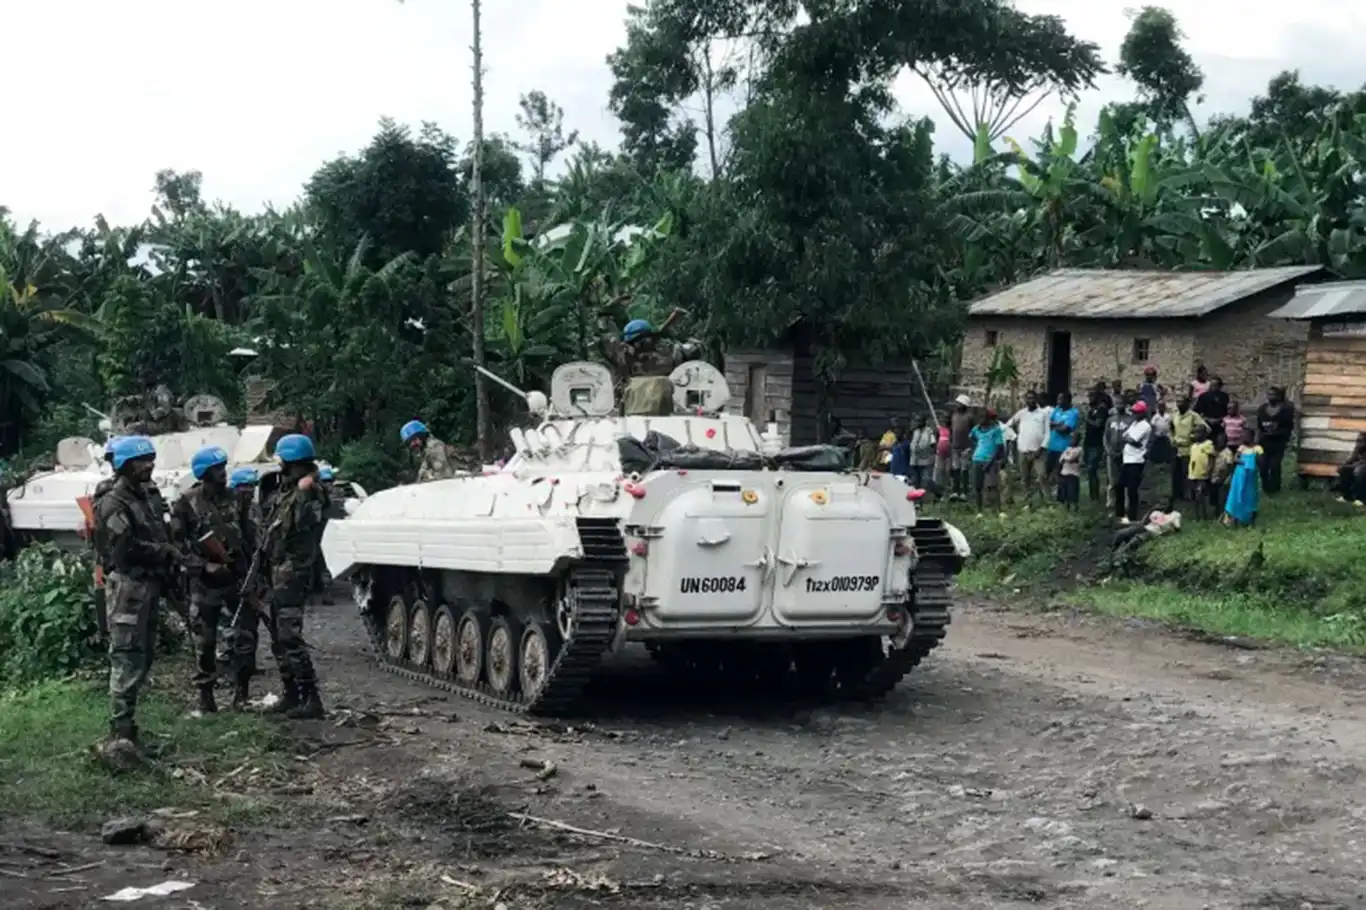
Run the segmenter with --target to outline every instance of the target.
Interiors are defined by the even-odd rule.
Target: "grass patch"
[[[153,692],[139,704],[138,722],[150,742],[165,742],[167,751],[154,769],[113,775],[91,749],[105,738],[108,722],[108,699],[105,687],[93,681],[76,679],[43,683],[24,691],[0,697],[0,819],[36,821],[59,827],[83,827],[116,815],[169,806],[210,809],[217,818],[232,822],[267,811],[266,803],[247,800],[216,800],[208,788],[194,781],[228,773],[246,761],[287,749],[290,740],[263,717],[225,712],[209,718],[189,718],[186,703],[166,693]]]
[[[1366,618],[1359,614],[1322,615],[1260,596],[1236,593],[1216,594],[1191,594],[1166,584],[1120,583],[1070,592],[1062,597],[1064,603],[1107,616],[1147,618],[1180,628],[1193,629],[1219,636],[1233,636],[1279,642],[1299,647],[1326,647],[1349,651],[1366,651]]]
[[[1052,506],[1028,512],[1012,511],[1004,518],[947,505],[935,511],[961,528],[974,548],[974,556],[959,579],[959,590],[968,593],[1008,592],[1045,605],[1068,604],[1108,615],[1142,617],[1220,635],[1237,635],[1303,646],[1366,650],[1366,572],[1361,571],[1361,554],[1366,552],[1366,514],[1318,490],[1306,492],[1290,487],[1276,497],[1264,497],[1255,529],[1227,529],[1215,520],[1197,522],[1188,503],[1183,510],[1183,530],[1147,543],[1115,565],[1110,560],[1115,521],[1101,507],[1083,502],[1081,513],[1071,514]]]

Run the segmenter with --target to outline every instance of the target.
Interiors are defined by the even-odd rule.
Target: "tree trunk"
[[[482,175],[484,133],[483,128],[483,98],[481,27],[481,0],[471,0],[473,19],[473,149],[471,175],[472,209],[472,265],[473,269],[471,301],[474,363],[485,368],[484,305],[484,270],[483,265],[486,221],[485,214],[485,198]],[[487,382],[483,374],[476,371],[475,379],[477,439],[482,464],[491,460],[490,409]]]
[[[715,80],[711,58],[711,49],[709,44],[703,51],[703,59],[705,74],[705,79],[702,85],[705,116],[705,133],[708,149],[711,171],[710,175],[713,180],[717,179],[719,175],[719,167],[716,143],[716,133],[714,109]]]

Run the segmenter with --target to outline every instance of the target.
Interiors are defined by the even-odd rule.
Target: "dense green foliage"
[[[1245,116],[1228,114],[1198,125],[1189,112],[1204,79],[1169,14],[1143,9],[1114,65],[1134,83],[1134,100],[1111,106],[1090,133],[1070,117],[1024,148],[1002,136],[1002,119],[957,125],[978,138],[974,162],[956,163],[936,155],[932,123],[898,113],[890,80],[910,68],[948,96],[979,90],[1003,111],[1023,97],[1085,91],[1105,67],[1094,47],[1069,36],[1060,20],[1022,15],[1003,0],[851,0],[842,3],[656,0],[632,12],[625,45],[608,60],[616,82],[607,101],[622,123],[623,145],[617,154],[582,142],[545,93],[528,94],[517,118],[522,137],[490,136],[482,153],[489,204],[486,340],[491,367],[528,386],[543,385],[556,363],[598,354],[600,338],[631,316],[661,317],[675,305],[687,308],[683,327],[712,346],[771,343],[802,324],[829,379],[852,359],[889,359],[941,349],[958,338],[963,301],[1046,268],[1064,265],[1217,269],[1320,262],[1347,276],[1366,272],[1366,94],[1301,84],[1292,73],[1276,78]],[[151,369],[178,393],[212,392],[240,405],[242,372],[268,380],[270,407],[311,420],[324,453],[372,487],[390,481],[402,460],[395,431],[418,415],[449,441],[473,436],[470,312],[470,149],[432,125],[415,131],[384,121],[368,147],[321,165],[288,211],[247,214],[202,198],[198,173],[157,173],[158,203],[144,223],[51,234],[0,217],[0,457],[52,440],[87,418],[79,403],[100,406]],[[495,387],[494,415],[508,419],[518,401]],[[254,359],[228,357],[240,345],[260,352]]]
[[[92,594],[90,561],[82,556],[66,553],[51,545],[37,545],[24,549],[13,562],[0,562],[0,690],[68,674],[89,665],[98,655],[97,630]]]

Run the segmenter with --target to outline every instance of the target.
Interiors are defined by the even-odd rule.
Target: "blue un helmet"
[[[429,435],[429,431],[425,424],[418,420],[412,420],[403,425],[400,431],[401,441],[406,444],[410,442],[415,437],[419,435]]]
[[[112,463],[114,449],[125,437],[119,436],[115,436],[108,439],[105,445],[104,454],[104,460]]]
[[[623,340],[628,343],[636,341],[645,336],[653,333],[654,329],[650,322],[644,319],[632,319],[625,327],[623,331]]]
[[[220,465],[226,465],[228,460],[227,452],[220,447],[212,446],[205,446],[196,451],[191,460],[191,469],[196,480],[201,480],[210,468]]]
[[[321,467],[319,470],[319,479],[324,482],[333,481],[335,476],[333,469],[329,467]]]
[[[244,486],[255,486],[259,481],[259,475],[255,468],[248,467],[239,467],[232,472],[229,479],[229,486],[233,489]]]
[[[283,464],[314,460],[316,456],[314,445],[308,436],[301,434],[289,434],[281,438],[277,443],[275,449],[275,455]]]
[[[112,458],[112,465],[115,470],[120,470],[130,461],[146,458],[155,458],[156,452],[151,439],[145,436],[129,436],[120,438],[112,442],[110,450]]]

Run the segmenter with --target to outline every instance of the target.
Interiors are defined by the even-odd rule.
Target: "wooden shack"
[[[740,349],[725,352],[725,375],[733,398],[728,410],[744,414],[762,428],[771,418],[779,424],[778,431],[792,446],[827,442],[839,427],[863,437],[878,438],[896,418],[907,419],[926,411],[925,395],[910,360],[877,366],[855,363],[847,365],[832,382],[821,382],[805,327],[799,324],[780,345],[765,349]],[[948,384],[926,367],[922,373],[935,402],[948,402]]]
[[[1300,403],[1299,437],[1297,451],[1297,469],[1301,478],[1334,478],[1352,450],[1359,433],[1366,432],[1366,280],[1301,286],[1291,302],[1269,314],[1269,318],[1310,323]]]

